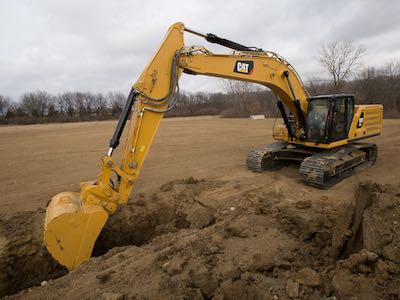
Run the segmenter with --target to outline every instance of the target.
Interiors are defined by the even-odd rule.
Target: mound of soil
[[[63,267],[53,260],[51,256],[43,245],[43,229],[45,214],[43,208],[33,212],[23,212],[12,214],[0,214],[0,297],[8,294],[12,294],[22,290],[41,283],[41,281],[58,277],[67,274],[67,270]]]
[[[129,204],[110,218],[95,247],[94,257],[70,273],[57,279],[51,279],[63,275],[63,269],[52,260],[41,245],[43,211],[9,216],[0,223],[0,270],[3,296],[28,287],[21,281],[36,285],[45,280],[44,284],[23,291],[9,298],[40,299],[52,298],[67,299],[288,299],[296,298],[303,299],[395,299],[400,296],[399,274],[400,270],[400,235],[398,221],[400,210],[400,187],[370,183],[361,184],[352,202],[339,204],[322,199],[318,201],[286,193],[274,185],[251,189],[245,180],[229,182],[190,179],[170,182],[152,193],[137,195]],[[19,280],[13,270],[25,275],[24,280]]]

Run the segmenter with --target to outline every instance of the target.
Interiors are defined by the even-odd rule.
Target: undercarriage
[[[246,161],[248,168],[255,172],[262,172],[266,170],[274,170],[279,168],[291,161],[300,162],[299,177],[304,183],[321,188],[326,188],[331,187],[345,178],[350,176],[373,165],[377,157],[377,145],[368,143],[352,143],[338,148],[325,150],[321,149],[289,144],[285,142],[277,142],[266,146],[251,150],[248,154]]]

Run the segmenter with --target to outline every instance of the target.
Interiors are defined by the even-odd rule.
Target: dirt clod
[[[302,209],[307,209],[311,207],[312,206],[312,202],[309,200],[301,200],[297,202],[296,202],[295,206],[297,207],[295,208]]]
[[[115,271],[113,270],[106,270],[96,275],[96,279],[98,279],[100,283],[104,284],[110,277],[114,272],[115,274]]]
[[[389,266],[383,260],[379,260],[376,264],[375,269],[375,275],[379,281],[385,281],[389,279]]]
[[[321,281],[320,277],[317,272],[316,272],[310,268],[302,268],[294,277],[295,279],[298,283],[313,287],[319,286],[321,285]]]
[[[286,283],[286,291],[287,295],[291,298],[297,298],[299,295],[299,283],[294,280],[290,278],[289,278]]]

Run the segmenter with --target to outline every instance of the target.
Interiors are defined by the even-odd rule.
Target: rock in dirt
[[[345,270],[339,270],[333,278],[332,283],[334,288],[335,296],[339,299],[353,299],[374,300],[379,299],[377,289],[375,283],[369,279],[364,276],[359,276],[351,273]]]
[[[299,295],[299,283],[294,280],[290,278],[286,281],[286,291],[287,295],[291,298],[297,298]]]
[[[360,265],[361,264],[368,262],[373,262],[377,261],[378,257],[378,255],[372,252],[371,252],[364,249],[360,251],[360,252],[352,254],[347,259],[340,261],[341,267],[351,270]]]
[[[385,281],[389,279],[389,266],[383,260],[379,260],[376,264],[375,269],[375,276],[376,276],[378,280]]]
[[[321,280],[319,274],[315,271],[310,268],[302,268],[294,277],[294,278],[298,283],[313,287],[320,286],[321,284]]]
[[[312,202],[309,200],[299,200],[301,201],[297,201],[295,205],[297,209],[307,209],[311,207],[312,206]]]
[[[213,223],[215,219],[211,208],[205,207],[197,202],[198,203],[193,203],[193,207],[190,208],[185,211],[185,218],[192,228],[196,228],[201,229],[206,227]]]

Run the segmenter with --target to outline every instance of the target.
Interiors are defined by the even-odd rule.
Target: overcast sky
[[[322,45],[334,40],[349,39],[368,48],[364,61],[365,65],[380,67],[390,60],[400,60],[400,1],[283,1],[213,0],[209,1],[109,0],[0,0],[0,93],[8,95],[17,101],[22,92],[40,89],[55,93],[78,90],[95,92],[122,91],[126,93],[158,46],[168,27],[174,22],[181,21],[189,27],[205,33],[213,33],[240,43],[278,52],[294,66],[305,82],[308,78],[324,76],[324,71],[315,60]],[[182,75],[181,89],[195,91],[216,91],[222,89],[218,79],[207,77]],[[204,40],[185,34],[185,44],[201,44],[215,51],[230,53],[228,49],[209,44]]]

